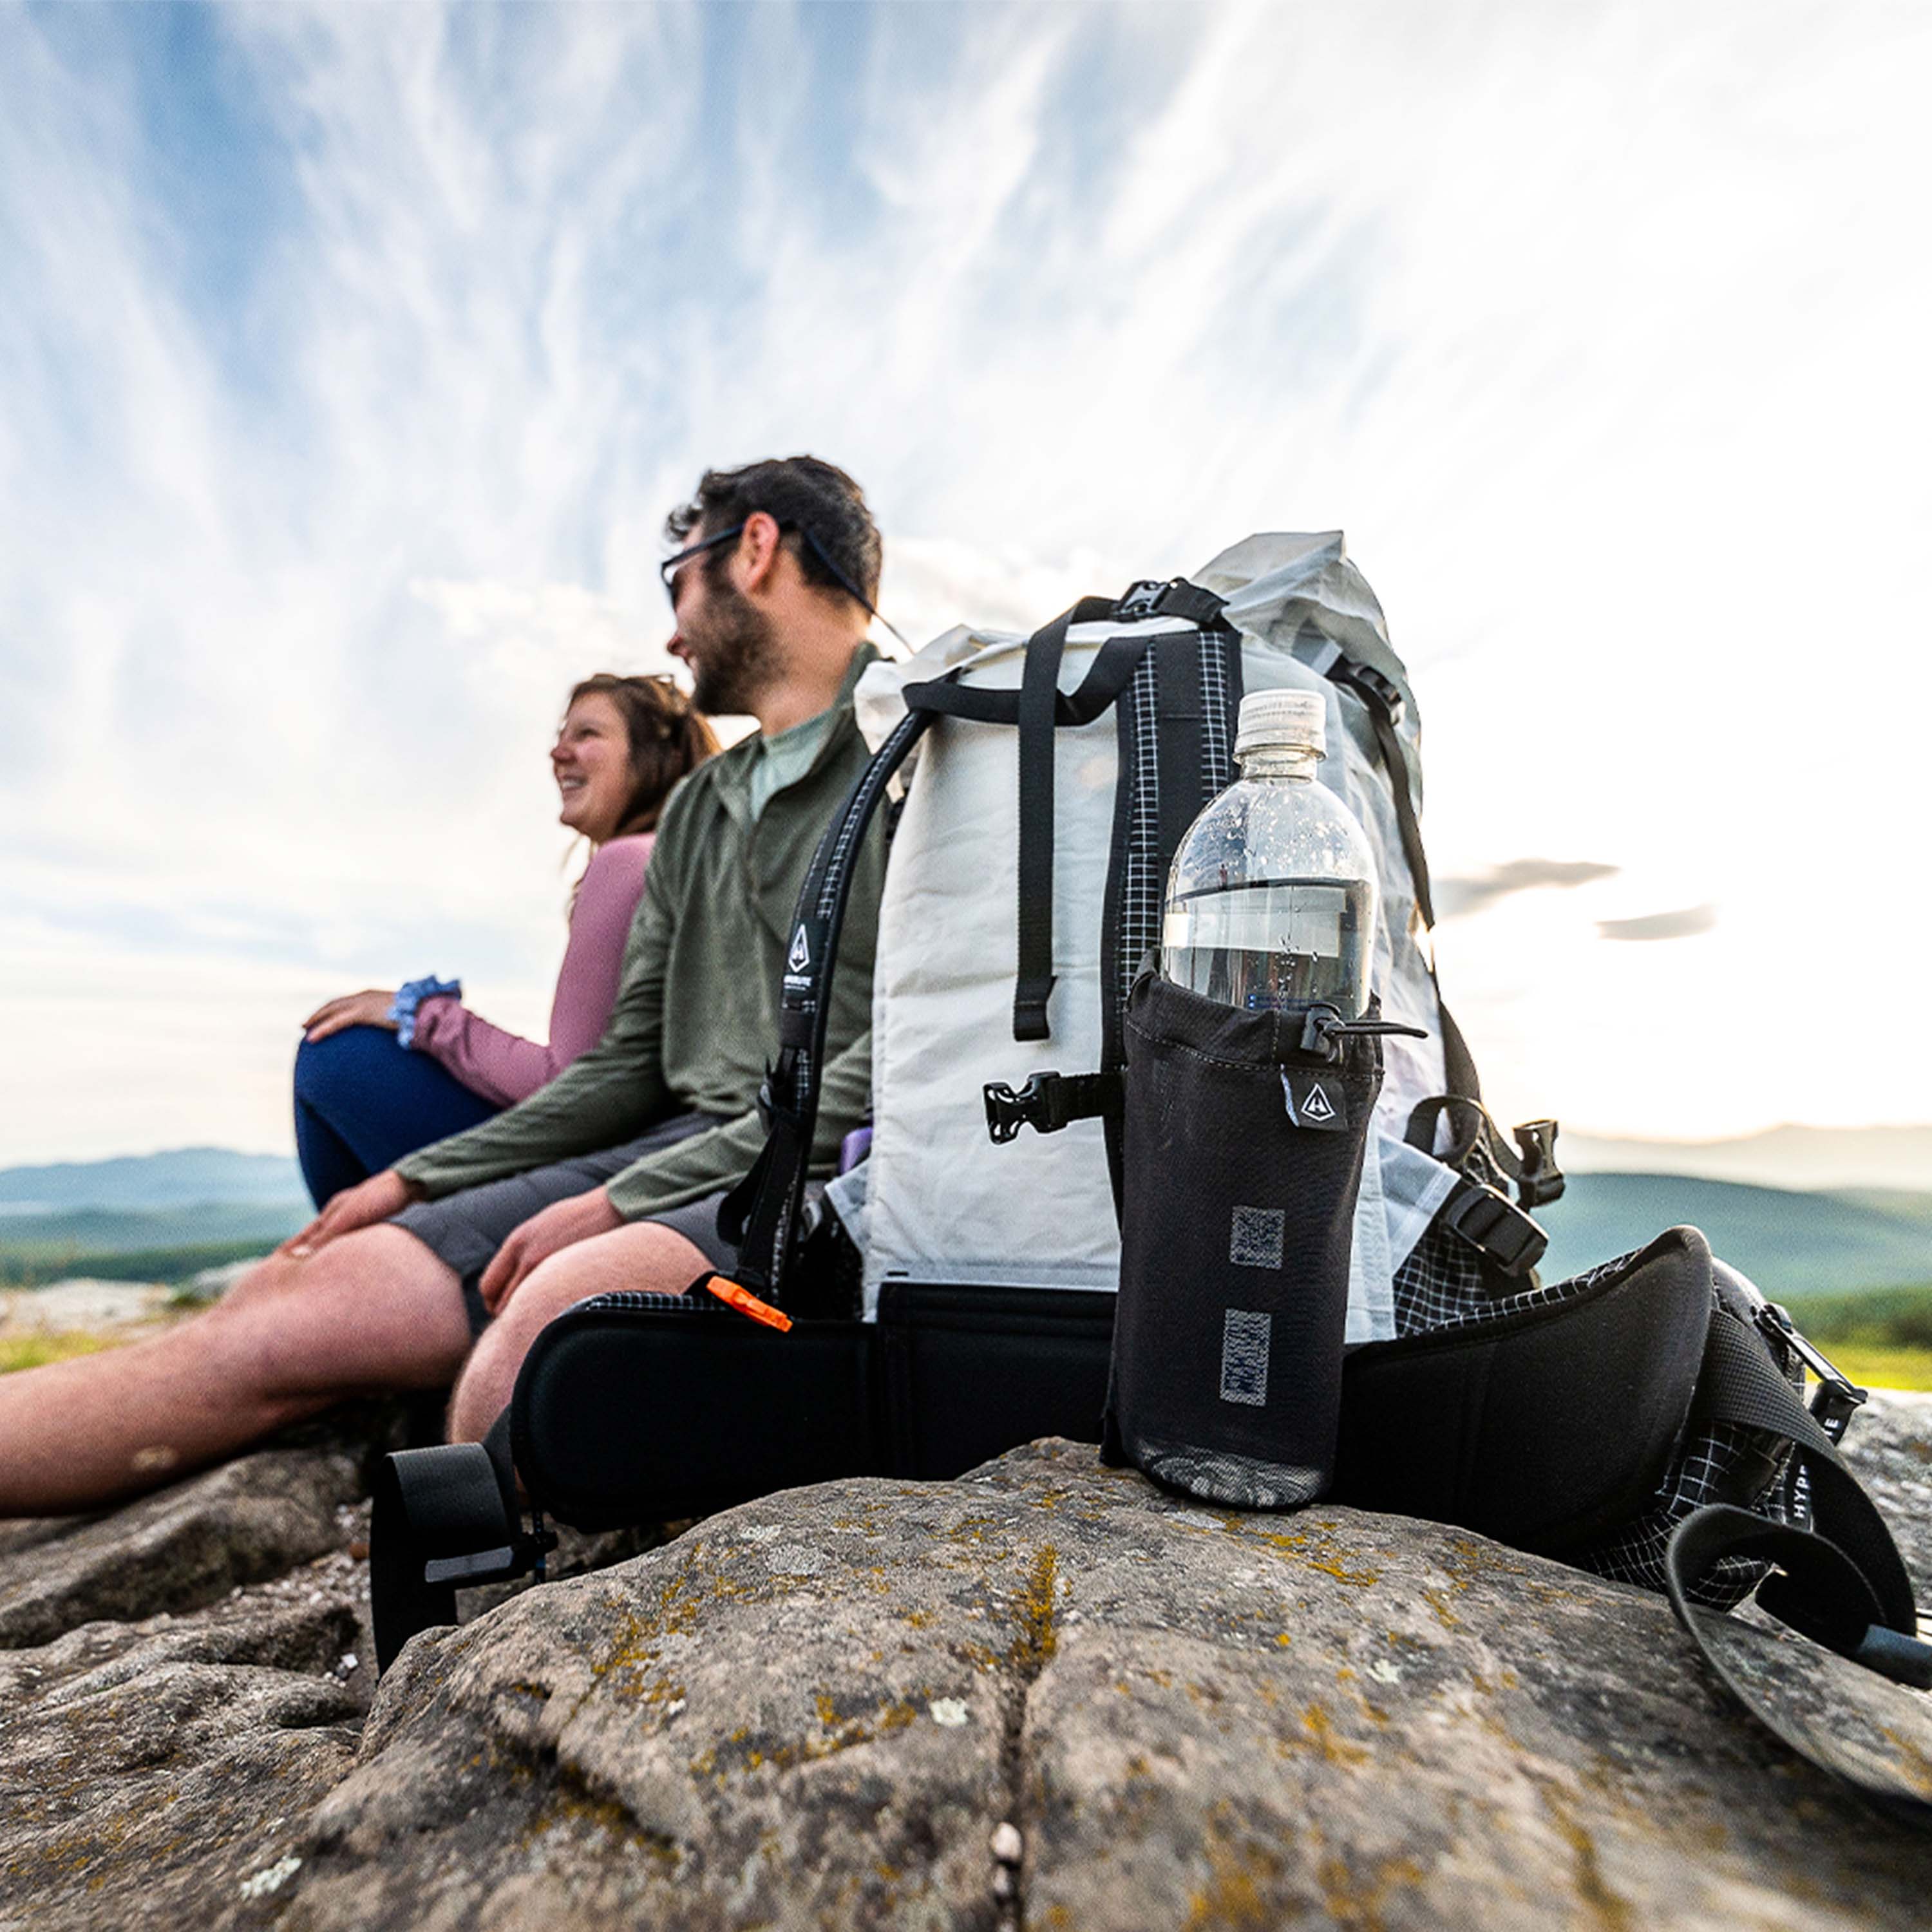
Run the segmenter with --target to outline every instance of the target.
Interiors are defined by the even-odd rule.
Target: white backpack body
[[[1053,733],[1052,988],[1046,1040],[1015,1039],[1014,989],[1019,916],[1015,857],[1021,839],[1018,734],[1008,725],[942,716],[925,734],[894,838],[880,910],[874,981],[873,1142],[862,1178],[834,1195],[862,1249],[867,1316],[886,1282],[1111,1290],[1118,1286],[1120,1246],[1105,1133],[1098,1118],[1000,1146],[989,1138],[983,1090],[993,1082],[1018,1088],[1045,1066],[1083,1075],[1105,1064],[1108,1003],[1120,989],[1106,984],[1109,875],[1123,854],[1122,734],[1113,709]],[[1348,1340],[1366,1341],[1394,1334],[1391,1278],[1456,1182],[1454,1172],[1403,1141],[1412,1108],[1445,1088],[1441,1011],[1382,744],[1355,689],[1334,680],[1336,664],[1365,666],[1394,692],[1402,773],[1420,810],[1417,710],[1373,595],[1334,533],[1251,536],[1188,581],[1226,600],[1222,614],[1238,630],[1241,689],[1300,688],[1324,695],[1330,752],[1320,772],[1366,830],[1380,865],[1381,907],[1372,976],[1384,1018],[1424,1029],[1425,1039],[1392,1036],[1356,1219]],[[903,687],[946,676],[967,686],[1011,690],[1020,685],[1028,640],[960,628],[938,639],[908,662],[874,664],[858,690],[860,722],[876,746],[904,716]],[[1106,641],[1144,627],[1150,637],[1196,627],[1159,614],[1070,627],[1058,674],[1061,692],[1076,690]],[[1156,931],[1129,932],[1130,973]],[[1224,732],[1212,701],[1203,705],[1210,739]]]

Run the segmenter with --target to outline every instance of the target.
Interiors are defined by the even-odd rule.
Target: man
[[[820,832],[867,760],[851,710],[880,569],[880,539],[856,484],[831,464],[796,457],[705,475],[695,500],[667,520],[677,552],[662,566],[678,626],[670,650],[691,667],[700,710],[754,715],[761,729],[683,780],[664,807],[613,1013],[599,1043],[527,1101],[336,1196],[308,1228],[246,1276],[214,1310],[154,1340],[0,1378],[0,1515],[45,1514],[97,1508],[159,1485],[353,1394],[455,1385],[449,1427],[454,1439],[479,1439],[507,1401],[530,1341],[563,1306],[605,1286],[674,1291],[736,1258],[716,1232],[717,1202],[751,1165],[763,1140],[755,1096],[777,1034],[777,987],[796,896]],[[856,876],[828,1024],[826,1070],[814,1159],[829,1166],[842,1136],[862,1120],[868,1092],[870,978],[884,850],[874,835]]]

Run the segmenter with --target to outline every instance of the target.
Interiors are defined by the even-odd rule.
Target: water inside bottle
[[[1336,1007],[1346,1019],[1358,1017],[1370,974],[1364,950],[1372,946],[1376,890],[1370,880],[1276,878],[1211,887],[1170,899],[1163,920],[1162,970],[1169,980],[1217,1003],[1250,1010],[1294,1009],[1321,1000]]]

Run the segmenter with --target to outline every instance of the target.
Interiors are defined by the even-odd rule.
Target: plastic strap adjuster
[[[1486,1257],[1507,1274],[1527,1274],[1547,1249],[1548,1236],[1538,1224],[1498,1191],[1466,1178],[1438,1212],[1438,1219],[1456,1235]]]

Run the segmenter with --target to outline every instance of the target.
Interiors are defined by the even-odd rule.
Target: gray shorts
[[[479,1334],[490,1318],[478,1291],[478,1280],[513,1230],[544,1208],[597,1187],[647,1154],[722,1124],[717,1118],[694,1112],[668,1118],[630,1142],[460,1191],[439,1200],[412,1204],[391,1220],[424,1243],[459,1276],[472,1334]],[[728,1273],[736,1265],[737,1250],[716,1233],[716,1215],[724,1195],[719,1193],[644,1218],[670,1228],[694,1244],[711,1267]]]

